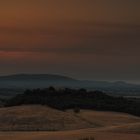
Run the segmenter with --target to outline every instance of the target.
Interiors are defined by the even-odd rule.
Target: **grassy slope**
[[[79,115],[72,112],[74,111],[68,110],[70,111],[63,112],[43,106],[19,106],[21,107],[1,108],[0,109],[0,129],[3,130],[38,130],[42,128],[42,130],[62,130],[58,132],[44,132],[46,131],[40,132],[0,132],[0,140],[36,140],[57,140],[61,138],[61,140],[77,140],[84,137],[90,136],[94,136],[96,140],[129,140],[133,139],[136,140],[140,140],[140,118],[126,114],[121,113],[107,112],[100,112],[96,111],[82,110]],[[84,129],[79,129],[81,128],[86,128]],[[71,130],[73,129],[78,129],[76,130]],[[65,130],[70,130],[68,131],[63,131]]]
[[[120,126],[128,124],[140,123],[140,118],[130,115],[121,113],[107,112],[102,112],[86,110],[82,110],[79,114],[77,114],[70,110],[65,112],[64,112],[57,110],[44,106],[16,106],[18,107],[0,108],[0,130],[28,130],[32,131],[41,130],[50,130],[48,131],[57,130],[70,130],[90,128],[98,129],[103,128],[115,126]]]

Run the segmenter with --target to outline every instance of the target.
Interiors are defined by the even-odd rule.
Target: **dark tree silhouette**
[[[8,100],[5,104],[5,106],[14,106],[26,104],[37,104],[46,105],[60,110],[73,109],[74,109],[74,112],[79,112],[80,109],[90,109],[108,111],[113,111],[129,113],[135,115],[140,116],[140,100],[133,100],[122,97],[117,97],[111,96],[103,92],[99,91],[87,91],[84,89],[78,89],[78,90],[66,88],[67,89],[59,89],[57,90],[53,87],[48,87],[50,88],[43,89],[39,89],[27,90],[22,94],[17,95],[13,98]]]

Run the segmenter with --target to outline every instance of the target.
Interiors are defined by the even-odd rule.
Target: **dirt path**
[[[96,132],[91,129],[87,129],[85,130],[70,131],[52,132],[1,132],[0,135],[0,140],[79,140],[80,138],[89,137],[94,137],[95,139],[96,140],[133,140],[140,140],[140,135],[136,134],[121,134],[117,133],[103,132]]]

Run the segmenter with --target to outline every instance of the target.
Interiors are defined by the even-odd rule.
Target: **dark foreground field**
[[[136,134],[127,134],[117,133],[101,132],[97,132],[93,131],[90,129],[85,129],[87,130],[70,131],[66,132],[60,131],[62,132],[20,132],[4,133],[0,133],[0,139],[3,140],[81,140],[81,138],[84,138],[89,137],[89,136],[93,138],[93,136],[95,140],[140,140],[140,135]]]

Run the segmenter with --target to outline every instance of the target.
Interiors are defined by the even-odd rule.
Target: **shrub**
[[[80,113],[80,108],[76,107],[77,108],[74,108],[73,112],[74,110],[74,113],[78,114],[76,113]]]
[[[85,137],[80,139],[78,140],[95,140],[94,137]]]

